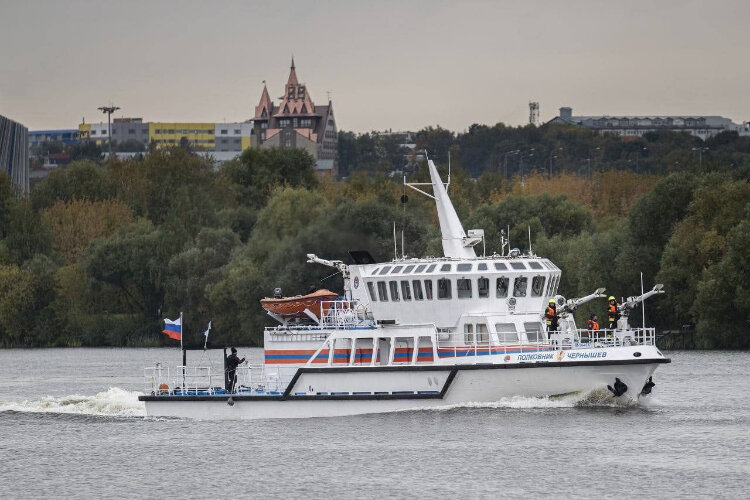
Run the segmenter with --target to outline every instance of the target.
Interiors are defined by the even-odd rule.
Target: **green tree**
[[[174,243],[164,232],[147,221],[141,221],[118,230],[110,238],[93,240],[87,248],[82,261],[82,268],[95,290],[103,284],[111,286],[119,291],[121,299],[111,304],[110,312],[118,312],[140,316],[147,329],[140,335],[158,336],[159,324],[163,307],[168,274],[168,265],[170,258],[182,248]],[[117,306],[125,303],[125,310],[112,310]],[[120,345],[127,342],[127,338],[116,339]]]
[[[265,149],[251,148],[244,151],[238,160],[226,163],[221,170],[222,175],[229,181],[238,204],[253,207],[261,207],[265,204],[276,187],[284,185],[295,187],[314,188],[317,184],[317,180],[314,170],[315,160],[308,152],[298,149],[289,149],[271,148]]]
[[[73,162],[67,167],[60,167],[51,171],[49,175],[34,187],[31,193],[31,199],[34,209],[38,210],[49,207],[59,201],[68,202],[74,200],[101,201],[115,197],[115,186],[110,177],[107,168],[88,161]]]

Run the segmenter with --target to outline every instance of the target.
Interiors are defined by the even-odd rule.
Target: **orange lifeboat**
[[[321,302],[324,316],[331,306],[330,301],[335,301],[339,295],[326,289],[322,289],[306,295],[301,296],[274,298],[267,298],[261,299],[260,303],[264,309],[277,315],[284,318],[308,318],[304,312],[307,308],[318,317],[321,313]]]

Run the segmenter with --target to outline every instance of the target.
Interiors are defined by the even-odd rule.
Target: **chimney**
[[[569,120],[572,119],[572,108],[568,107],[561,107],[559,110],[559,117],[563,119]]]

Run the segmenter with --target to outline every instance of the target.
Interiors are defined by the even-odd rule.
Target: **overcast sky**
[[[529,100],[539,101],[543,121],[555,116],[560,106],[571,106],[576,114],[694,114],[727,116],[738,122],[750,120],[750,0],[668,1],[426,1],[262,1],[65,1],[0,0],[0,113],[33,129],[75,128],[82,118],[99,123],[103,117],[95,108],[112,103],[123,108],[115,116],[141,117],[146,121],[240,121],[251,118],[266,79],[272,99],[282,95],[293,53],[300,81],[306,83],[314,102],[323,105],[330,90],[340,130],[416,129],[435,124],[460,132],[473,123],[526,124]]]

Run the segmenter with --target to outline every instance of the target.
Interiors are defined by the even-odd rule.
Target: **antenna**
[[[507,225],[507,232],[508,236],[507,240],[508,246],[508,255],[510,255],[510,251],[511,247],[510,242],[510,232],[509,225]]]
[[[450,149],[448,152],[448,177],[446,185],[446,194],[450,185],[451,175],[451,160]]]
[[[393,231],[394,251],[394,260],[398,259],[397,253],[397,249],[396,230],[396,223],[394,220],[393,225]]]
[[[404,232],[403,227],[401,233],[402,252],[402,259],[405,259],[404,242]]]
[[[533,255],[532,248],[531,240],[531,236],[530,225],[528,225],[528,232],[529,250],[529,254],[530,256]]]
[[[645,300],[641,300],[642,308],[642,323],[644,331],[645,331],[646,326],[645,325]],[[644,294],[643,278],[643,274],[641,270],[640,274],[641,288],[641,296],[645,295]]]
[[[537,126],[539,122],[539,112],[540,110],[539,103],[535,101],[529,103],[529,124],[532,125]]]

